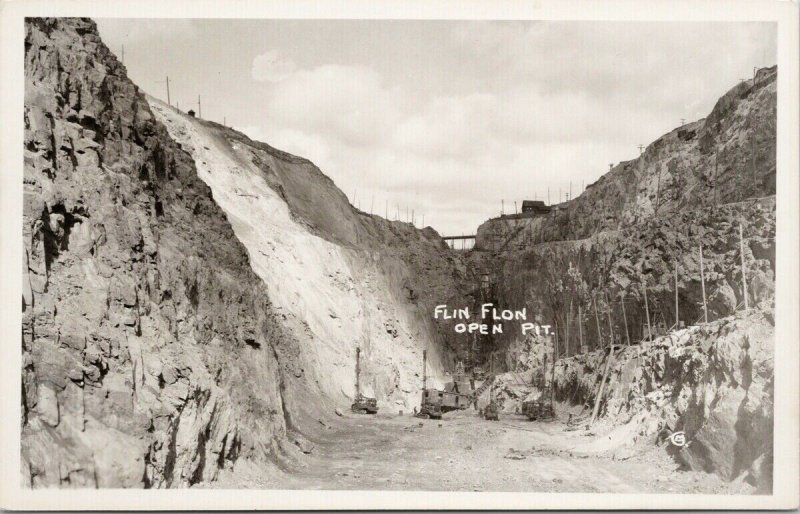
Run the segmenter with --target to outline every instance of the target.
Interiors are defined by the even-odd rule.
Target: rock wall
[[[361,392],[376,397],[381,408],[390,412],[409,411],[418,401],[421,384],[422,350],[428,349],[428,372],[432,385],[443,380],[450,348],[460,343],[443,327],[432,323],[433,305],[453,299],[455,303],[466,287],[467,273],[463,264],[432,229],[419,230],[407,223],[393,222],[353,209],[344,194],[311,161],[284,153],[226,127],[189,116],[152,98],[151,107],[175,139],[193,156],[200,177],[211,187],[216,202],[221,206],[250,255],[253,268],[266,285],[270,296],[284,323],[300,343],[292,359],[291,381],[296,380],[334,402],[325,408],[350,404],[355,394],[355,349],[361,347]]]
[[[676,128],[647,146],[639,158],[619,163],[573,200],[556,205],[549,215],[535,218],[494,218],[481,225],[477,231],[476,248],[486,251],[500,251],[541,242],[582,239],[602,231],[615,230],[643,222],[657,215],[670,215],[686,210],[738,202],[746,199],[775,195],[776,168],[777,67],[759,69],[754,80],[745,81],[734,87],[719,99],[708,117]]]
[[[267,463],[280,451],[278,443],[287,430],[278,353],[291,343],[277,321],[265,287],[251,269],[248,256],[204,182],[198,179],[192,158],[177,146],[154,118],[141,92],[128,79],[124,68],[100,40],[94,22],[86,19],[27,19],[25,47],[24,257],[22,408],[22,476],[28,486],[117,487],[176,487],[214,479],[219,470],[244,457]]]
[[[418,400],[423,349],[427,349],[429,383],[436,384],[451,365],[451,350],[464,344],[431,319],[435,303],[460,302],[470,277],[465,265],[432,230],[380,219],[354,209],[338,188],[309,161],[285,153],[219,125],[189,117],[143,95],[99,38],[94,22],[87,19],[31,19],[26,22],[24,210],[23,379],[22,476],[28,486],[177,487],[213,481],[221,470],[246,459],[260,470],[293,462],[304,440],[319,436],[320,420],[348,407],[355,391],[355,348],[361,347],[363,393],[376,396],[383,411],[409,410]]]
[[[687,326],[703,320],[703,288],[700,270],[700,246],[703,250],[703,270],[709,321],[731,315],[744,301],[739,230],[741,224],[743,234],[748,298],[750,305],[775,297],[775,199],[768,197],[714,208],[710,207],[661,216],[621,230],[598,233],[584,240],[544,243],[521,249],[510,249],[500,253],[474,252],[469,256],[472,265],[490,270],[496,302],[506,308],[527,308],[529,315],[541,324],[557,325],[560,355],[579,352],[581,339],[589,350],[604,345],[612,338],[626,344],[625,326],[632,341],[637,341],[647,335],[644,287],[646,283],[651,322],[668,328],[675,323],[675,267],[678,271],[679,317]],[[519,330],[506,330],[485,343],[482,351],[505,350],[509,368],[516,366],[514,353],[523,341]]]
[[[667,445],[668,451],[687,468],[718,474],[727,480],[742,479],[755,486],[761,493],[770,493],[772,484],[774,377],[774,330],[773,305],[765,301],[757,307],[711,323],[693,327],[615,352],[600,407],[600,418],[615,426],[624,426],[629,436],[624,443],[629,445],[663,443],[675,431],[684,431],[688,444],[682,447]],[[593,406],[609,352],[596,351],[557,361],[555,372],[556,400],[571,404]]]

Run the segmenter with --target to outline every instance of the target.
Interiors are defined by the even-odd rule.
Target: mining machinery
[[[353,403],[351,406],[351,411],[361,414],[375,414],[378,412],[378,408],[376,399],[365,396],[361,393],[360,386],[360,347],[356,347],[356,395]]]

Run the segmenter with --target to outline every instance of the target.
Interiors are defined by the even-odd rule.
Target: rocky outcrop
[[[84,19],[27,19],[25,53],[24,270],[22,350],[22,479],[30,486],[159,487],[188,485],[213,479],[219,470],[244,457],[267,463],[279,450],[278,442],[286,430],[277,351],[289,342],[277,323],[264,286],[251,270],[247,253],[196,172],[192,158],[175,144],[152,114],[141,92],[128,80],[125,69],[99,39],[94,22]]]
[[[667,448],[676,459],[690,469],[716,473],[728,480],[741,479],[755,486],[761,493],[771,492],[772,475],[774,380],[774,321],[772,317],[772,305],[765,303],[758,307],[711,323],[693,327],[615,352],[601,403],[600,416],[615,426],[625,425],[630,434],[627,445],[662,443],[674,432],[685,432],[687,444],[682,447],[671,445]],[[567,403],[593,405],[609,352],[598,351],[557,361],[555,372],[556,399]]]
[[[744,301],[739,230],[742,226],[749,305],[772,299],[775,287],[775,199],[770,197],[717,207],[680,212],[651,219],[644,223],[616,231],[602,232],[583,240],[547,243],[498,253],[474,252],[468,257],[474,266],[490,269],[496,302],[506,308],[525,309],[540,323],[552,325],[559,335],[560,354],[571,355],[580,351],[580,340],[589,350],[605,343],[612,337],[626,344],[625,326],[631,340],[638,341],[647,335],[644,290],[646,284],[651,322],[668,328],[675,323],[675,270],[677,265],[679,319],[688,326],[704,319],[699,249],[703,248],[703,274],[709,321],[731,315]],[[511,350],[521,341],[519,330],[507,330],[486,342],[484,351]],[[515,366],[516,358],[509,354],[506,359],[510,368]]]
[[[633,160],[620,162],[573,200],[556,205],[549,215],[533,218],[500,217],[489,220],[480,226],[477,232],[476,248],[486,251],[498,251],[542,242],[582,239],[602,231],[622,229],[661,215],[670,215],[703,207],[717,206],[775,194],[776,172],[777,67],[760,69],[754,79],[740,83],[720,98],[708,117],[676,128],[647,146],[640,157]]]
[[[363,393],[376,396],[383,410],[409,409],[417,400],[423,349],[428,349],[429,384],[440,380],[458,341],[446,327],[434,325],[431,315],[436,302],[461,299],[469,273],[433,229],[419,230],[409,224],[388,221],[354,209],[334,183],[307,160],[284,153],[227,128],[188,116],[144,96],[127,77],[125,69],[103,44],[91,19],[29,19],[26,24],[25,157],[22,426],[23,479],[29,486],[178,487],[213,481],[221,471],[246,458],[250,467],[291,466],[307,439],[317,438],[321,419],[347,408],[354,394],[355,348],[361,347]]]

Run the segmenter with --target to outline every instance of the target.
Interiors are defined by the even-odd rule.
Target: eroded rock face
[[[356,348],[361,348],[360,385],[363,394],[375,397],[382,412],[410,411],[419,401],[419,389],[422,384],[422,351],[427,350],[428,384],[441,384],[453,347],[465,346],[447,326],[433,323],[434,306],[441,303],[461,304],[470,279],[459,256],[450,250],[432,228],[421,230],[408,223],[393,221],[355,209],[340,189],[311,162],[253,140],[232,129],[188,115],[150,97],[151,110],[178,143],[193,157],[200,178],[211,188],[215,200],[231,222],[236,236],[248,250],[253,269],[266,285],[273,305],[281,314],[283,326],[298,339],[297,351],[292,354],[289,383],[319,393],[315,395],[341,406],[350,406],[355,396],[355,372]],[[321,410],[332,412],[331,406],[320,405]],[[309,400],[296,408],[308,407]]]
[[[615,425],[632,424],[636,427],[631,442],[661,443],[674,431],[684,431],[689,444],[682,448],[670,445],[668,449],[678,461],[692,469],[715,473],[728,480],[743,479],[762,492],[770,492],[772,485],[774,374],[774,329],[771,316],[772,305],[765,303],[757,307],[706,325],[692,327],[641,345],[635,345],[616,353],[610,369],[605,393],[601,401],[600,415]],[[608,353],[600,351],[557,361],[555,372],[556,398],[566,402],[593,405]]]
[[[84,19],[27,19],[25,64],[24,245],[22,432],[23,481],[32,486],[161,487],[187,485],[211,479],[242,456],[267,462],[286,428],[281,395],[281,369],[276,358],[284,340],[263,285],[251,270],[247,254],[196,172],[192,159],[170,139],[121,65],[100,40],[94,22]]]
[[[721,97],[707,118],[686,124],[669,132],[646,147],[641,156],[633,160],[620,162],[573,200],[555,205],[550,214],[543,217],[516,219],[512,216],[490,219],[477,230],[476,248],[486,251],[499,251],[540,242],[582,239],[602,231],[616,230],[645,222],[653,217],[739,202],[749,199],[775,195],[776,188],[776,151],[777,67],[759,69],[754,80],[741,82]]]
[[[647,335],[647,321],[643,288],[646,283],[651,322],[669,327],[675,323],[675,267],[678,271],[679,318],[688,326],[704,319],[699,248],[703,247],[703,274],[709,321],[731,315],[744,302],[739,231],[740,224],[745,238],[744,250],[747,278],[747,293],[750,306],[773,298],[775,287],[775,198],[768,198],[660,216],[622,230],[601,232],[583,240],[546,243],[520,249],[515,247],[499,253],[473,252],[469,258],[477,265],[491,269],[497,302],[504,307],[518,309],[524,307],[540,324],[558,325],[560,352],[567,350],[569,356],[580,350],[580,338],[590,350],[606,343],[612,335],[620,342],[626,343],[625,325],[632,340],[637,341]],[[493,348],[512,350],[521,340],[520,330],[516,329],[494,337]],[[583,327],[578,326],[579,304]]]

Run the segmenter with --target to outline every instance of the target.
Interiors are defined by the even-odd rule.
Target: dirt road
[[[391,417],[345,414],[338,426],[327,429],[327,435],[314,442],[298,438],[298,448],[310,453],[298,452],[297,469],[267,476],[257,470],[239,467],[236,472],[222,475],[216,486],[293,489],[352,489],[468,491],[611,492],[749,493],[752,489],[746,484],[728,484],[714,475],[678,470],[678,466],[661,447],[635,451],[621,448],[589,453],[575,448],[597,447],[600,440],[607,437],[582,430],[567,430],[563,422],[530,422],[517,415],[504,415],[499,422],[483,420],[472,410],[445,415],[443,420],[422,420],[408,415]]]

